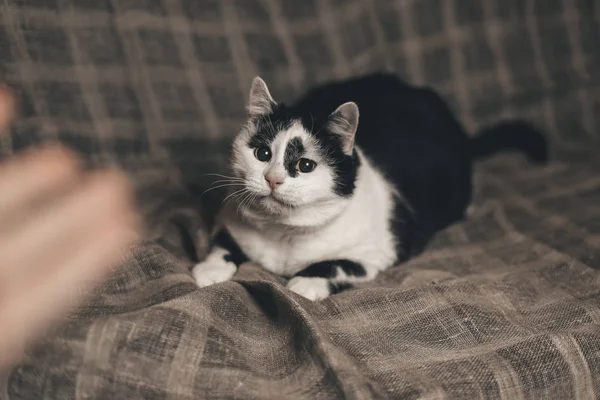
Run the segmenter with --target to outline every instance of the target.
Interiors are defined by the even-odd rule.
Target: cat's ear
[[[257,76],[253,79],[251,87],[247,109],[250,117],[255,117],[270,114],[273,110],[273,108],[276,104],[272,97],[266,84],[261,78]]]
[[[355,139],[355,135],[358,127],[359,117],[359,109],[355,102],[347,102],[338,107],[334,112],[330,114],[329,119],[328,128],[332,133],[340,135],[342,138],[342,149],[346,155],[352,155]]]

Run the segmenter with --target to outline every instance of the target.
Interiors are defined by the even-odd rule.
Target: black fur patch
[[[251,138],[248,143],[249,148],[256,148],[261,146],[265,146],[269,147],[279,132],[288,128],[293,121],[292,118],[287,118],[287,113],[282,114],[277,111],[282,107],[280,106],[275,106],[273,114],[265,115],[258,118],[254,121],[256,128],[256,133]]]
[[[364,267],[360,264],[349,260],[341,259],[339,260],[328,260],[312,264],[303,270],[297,273],[296,276],[309,277],[336,278],[338,267],[342,269],[347,276],[357,276],[361,277],[367,275]]]
[[[278,104],[273,107],[272,113],[258,117],[254,122],[257,129],[256,133],[250,138],[248,145],[249,147],[254,148],[262,146],[270,146],[277,135],[280,131],[288,129],[294,121],[299,119],[299,116],[290,108],[282,104]]]
[[[330,282],[329,285],[329,290],[330,294],[336,294],[349,289],[353,287],[352,284],[348,283],[334,283]]]
[[[405,202],[396,197],[393,214],[390,223],[390,228],[396,237],[396,254],[397,258],[394,264],[398,264],[404,262],[420,253],[423,249],[428,239],[418,228],[416,217],[410,210]]]
[[[335,176],[335,183],[334,190],[337,195],[345,197],[349,196],[354,192],[357,173],[360,162],[356,151],[350,156],[343,152],[342,140],[340,136],[331,132],[328,128],[329,120],[329,113],[310,113],[299,107],[298,111],[303,126],[316,140],[321,150],[326,156],[326,163],[333,169]]]
[[[354,191],[358,167],[360,164],[360,160],[356,151],[354,149],[352,157],[344,155],[344,158],[340,160],[333,165],[337,178],[334,190],[338,195],[346,197],[351,195]]]
[[[296,168],[297,161],[301,158],[305,151],[302,141],[298,136],[288,142],[284,155],[284,165],[288,173],[291,177],[295,177],[299,174]]]
[[[226,228],[221,228],[217,233],[213,239],[213,244],[224,249],[230,253],[223,256],[224,260],[228,262],[233,262],[238,267],[244,262],[248,261],[248,257],[246,255]]]

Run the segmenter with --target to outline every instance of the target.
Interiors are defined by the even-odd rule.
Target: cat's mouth
[[[275,193],[274,192],[269,195],[264,197],[263,200],[270,201],[282,206],[289,208],[293,208],[297,206],[296,205],[289,202],[279,196]]]

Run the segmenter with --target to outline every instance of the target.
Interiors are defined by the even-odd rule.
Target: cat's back
[[[462,143],[466,136],[460,124],[441,97],[431,89],[409,85],[394,75],[381,73],[377,73],[343,81],[332,82],[314,88],[301,97],[295,106],[303,112],[323,117],[331,113],[341,104],[351,101],[357,103],[360,113],[360,119],[356,141],[367,153],[380,152],[384,150],[400,150],[395,145],[404,147],[411,146],[411,152],[419,151],[419,147],[427,146],[431,144],[443,144]]]
[[[344,81],[329,83],[310,90],[296,105],[301,111],[321,116],[328,115],[340,105],[351,100],[358,104],[360,115],[356,142],[365,153],[374,160],[375,164],[393,179],[403,180],[400,171],[414,170],[420,166],[430,166],[434,162],[440,166],[445,162],[451,163],[470,157],[466,154],[468,138],[460,124],[442,98],[431,89],[412,86],[389,74],[378,73]]]
[[[297,106],[303,111],[323,116],[332,112],[340,105],[351,100],[358,104],[360,115],[356,143],[371,160],[402,193],[419,216],[420,242],[425,242],[431,233],[460,218],[470,201],[471,191],[471,158],[468,152],[468,136],[443,99],[431,89],[412,86],[389,74],[373,74],[340,82],[325,84],[310,91],[298,101]]]

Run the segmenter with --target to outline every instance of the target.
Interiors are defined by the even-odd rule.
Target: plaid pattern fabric
[[[534,168],[515,158],[500,157],[479,168],[477,208],[468,221],[453,226],[438,237],[426,253],[404,265],[384,272],[377,280],[314,304],[284,289],[284,280],[248,263],[243,265],[233,281],[198,290],[188,270],[190,264],[159,245],[143,245],[133,251],[117,274],[96,291],[96,296],[65,324],[53,330],[8,377],[6,399],[247,399],[418,399],[595,399],[600,393],[600,179],[600,161],[584,164],[557,162],[545,168]]]
[[[42,140],[61,140],[99,160],[162,160],[169,154],[184,166],[186,177],[195,170],[223,168],[223,151],[245,118],[244,106],[252,77],[259,74],[266,79],[276,99],[290,101],[310,86],[329,80],[377,70],[395,71],[411,82],[435,86],[446,98],[469,130],[508,116],[525,117],[549,131],[555,140],[568,144],[596,139],[600,116],[599,88],[600,34],[598,26],[600,7],[591,0],[262,0],[6,0],[0,6],[0,76],[21,94],[23,115],[10,140],[4,140],[0,148],[5,153]]]
[[[600,279],[596,271],[600,265],[600,163],[589,156],[598,142],[600,111],[600,6],[589,0],[7,0],[0,4],[0,77],[20,94],[22,117],[9,136],[0,139],[0,151],[5,155],[43,140],[61,140],[100,162],[117,161],[131,171],[139,187],[141,204],[151,228],[146,243],[136,248],[118,271],[77,314],[48,334],[0,388],[0,399],[195,399],[200,398],[327,399],[337,398],[586,399],[600,397]],[[439,235],[426,253],[402,267],[388,270],[373,282],[314,304],[284,290],[284,281],[253,265],[244,265],[233,281],[198,290],[188,270],[193,260],[188,248],[197,246],[201,257],[206,247],[206,222],[195,208],[196,202],[176,184],[179,179],[163,172],[178,165],[186,182],[203,187],[206,173],[225,170],[226,148],[244,118],[244,104],[252,76],[263,75],[277,100],[289,101],[316,83],[377,70],[394,71],[413,83],[432,85],[444,95],[469,130],[512,115],[527,118],[548,131],[560,160],[545,168],[533,168],[516,158],[502,157],[485,163],[477,173],[477,209],[470,218]]]

